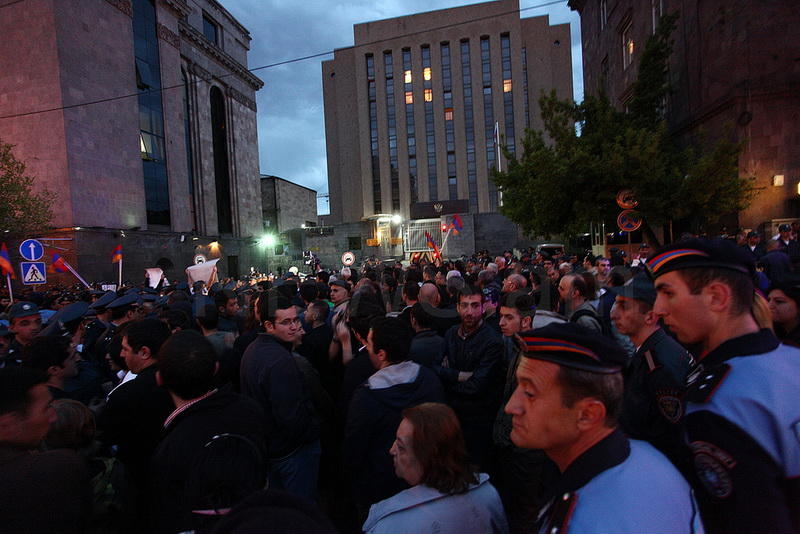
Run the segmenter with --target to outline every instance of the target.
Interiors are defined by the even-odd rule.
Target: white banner
[[[188,280],[189,286],[198,281],[204,281],[208,287],[216,280],[217,269],[216,265],[220,258],[217,258],[200,264],[189,266],[185,270]]]

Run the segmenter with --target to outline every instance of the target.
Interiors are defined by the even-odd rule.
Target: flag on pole
[[[117,263],[122,261],[122,246],[123,245],[119,244],[114,249],[112,253],[112,263]]]
[[[452,217],[450,225],[456,236],[463,230],[463,222],[460,215],[456,214]]]
[[[64,273],[69,271],[69,270],[63,258],[58,254],[53,254],[52,261],[52,266],[54,271],[60,273]]]
[[[4,276],[9,276],[13,279],[16,279],[15,275],[14,270],[11,263],[10,258],[6,244],[2,242],[2,246],[0,248],[0,271],[1,269]]]
[[[429,248],[433,249],[435,258],[441,257],[440,251],[437,245],[433,239],[430,233],[426,231],[425,233],[427,245]]]

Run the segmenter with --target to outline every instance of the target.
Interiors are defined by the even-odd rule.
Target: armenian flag
[[[430,233],[426,231],[425,233],[427,245],[429,248],[433,249],[435,258],[441,257],[440,251],[437,245],[433,239]]]
[[[11,263],[10,258],[6,244],[2,242],[2,246],[0,248],[0,270],[2,271],[2,275],[9,276],[13,279],[16,279],[15,275],[14,270]]]
[[[451,220],[451,227],[457,236],[463,229],[463,222],[459,214],[455,214]]]
[[[122,245],[120,244],[115,247],[115,248],[112,253],[112,263],[117,263],[122,261]]]
[[[55,272],[63,273],[68,272],[68,268],[65,263],[64,259],[58,254],[53,254],[52,261],[52,267]]]

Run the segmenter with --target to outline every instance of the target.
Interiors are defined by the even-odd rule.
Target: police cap
[[[117,299],[117,294],[113,291],[108,291],[96,301],[90,305],[90,308],[96,310],[103,310],[110,304]]]
[[[31,316],[41,314],[38,306],[32,302],[26,301],[19,301],[12,305],[9,311],[9,318],[11,319]]]
[[[138,305],[139,301],[139,295],[133,292],[129,292],[123,296],[116,299],[107,306],[108,309],[112,309],[119,308],[126,306],[134,306]]]
[[[561,366],[602,374],[619,373],[627,363],[627,353],[614,341],[596,332],[575,323],[552,323],[540,328],[519,333],[524,349],[523,356],[555,363]]]
[[[713,239],[694,238],[685,240],[662,247],[647,261],[646,265],[651,275],[655,278],[672,271],[694,268],[721,268],[740,272],[751,277],[755,276],[755,265],[751,255],[742,248],[737,246],[731,241],[719,238]]]
[[[657,295],[653,281],[646,273],[642,272],[637,274],[620,287],[614,287],[608,288],[608,291],[616,296],[628,299],[639,300],[647,303],[652,306],[655,303]]]

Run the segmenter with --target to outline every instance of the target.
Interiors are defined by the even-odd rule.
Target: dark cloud
[[[304,2],[290,2],[283,0],[222,0],[223,6],[250,31],[252,38],[248,62],[250,69],[353,45],[353,25],[357,23],[470,4],[475,1],[445,0],[399,0],[384,2],[365,1],[333,2],[322,0],[311,0]],[[262,173],[280,176],[323,193],[328,192],[321,73],[321,61],[332,59],[331,55],[254,71],[266,84],[257,94],[260,167]],[[550,14],[551,23],[572,22],[573,67],[577,74],[575,97],[582,98],[582,83],[578,15],[567,8],[565,0],[563,4],[523,11],[522,17]],[[521,0],[520,8],[543,4],[543,0]],[[321,201],[318,206],[321,213],[328,213],[327,204]]]

